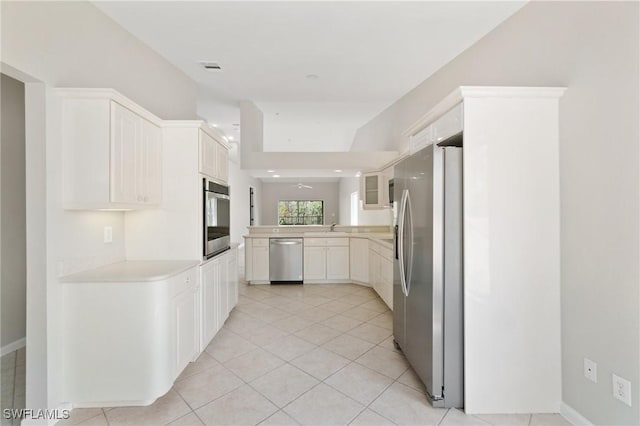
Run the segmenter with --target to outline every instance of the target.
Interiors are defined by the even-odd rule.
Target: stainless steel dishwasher
[[[301,284],[303,281],[303,238],[270,238],[269,261],[269,279],[272,284],[285,283],[296,283]]]

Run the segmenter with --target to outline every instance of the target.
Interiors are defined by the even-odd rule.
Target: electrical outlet
[[[617,399],[630,406],[632,405],[631,400],[631,384],[629,381],[622,378],[612,373],[612,380],[613,386],[612,388],[613,396]]]
[[[587,358],[584,358],[584,376],[595,383],[597,383],[597,364],[593,361]]]
[[[104,243],[112,243],[113,239],[112,231],[112,227],[108,226],[105,226],[103,232],[103,237]]]

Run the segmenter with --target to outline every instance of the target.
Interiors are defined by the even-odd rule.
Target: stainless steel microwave
[[[204,229],[203,248],[203,257],[210,258],[230,248],[230,202],[229,187],[204,179],[203,180],[203,225]]]

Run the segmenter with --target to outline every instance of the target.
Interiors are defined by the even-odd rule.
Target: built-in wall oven
[[[203,245],[204,247],[203,254],[205,258],[210,258],[230,248],[230,204],[229,187],[204,179],[203,180],[203,197],[204,213],[203,220],[204,234]]]

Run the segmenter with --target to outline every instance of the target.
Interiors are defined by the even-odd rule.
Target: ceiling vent
[[[200,61],[199,63],[206,71],[213,72],[222,72],[222,68],[220,64],[216,62],[204,61]]]

